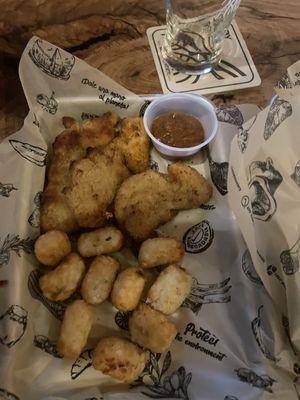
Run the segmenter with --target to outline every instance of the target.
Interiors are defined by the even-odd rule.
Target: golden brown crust
[[[116,277],[119,267],[119,263],[114,258],[107,256],[97,256],[93,261],[90,266],[88,271],[83,280],[81,288],[81,292],[82,296],[87,303],[92,304],[100,304],[106,300],[109,296],[113,286],[114,281]]]
[[[79,255],[75,253],[70,253],[54,270],[44,275],[40,278],[39,283],[41,289],[44,296],[51,300],[56,301],[62,301],[68,299],[77,289],[79,287],[85,273],[85,266],[83,261]]]
[[[145,268],[150,268],[155,267],[161,265],[172,263],[176,263],[180,261],[184,254],[184,248],[182,242],[175,238],[163,237],[158,238],[154,238],[148,239],[142,243],[139,252],[138,258],[140,267]]]
[[[145,285],[146,279],[141,269],[136,267],[130,267],[121,272],[114,283],[111,295],[111,299],[112,303],[115,307],[121,311],[126,312],[134,310],[137,306],[139,302]]]
[[[119,251],[123,245],[123,236],[120,230],[113,226],[108,226],[93,231],[81,234],[78,240],[77,247],[80,254],[84,257],[91,257],[103,254],[107,254]]]
[[[115,379],[127,383],[132,382],[137,379],[144,369],[147,359],[147,353],[136,345],[125,339],[116,337],[105,337],[100,340],[93,352],[92,364],[95,369],[99,370],[103,373],[109,375]]]
[[[154,310],[148,305],[141,303],[137,309],[133,313],[129,320],[129,329],[132,341],[144,348],[146,348],[156,353],[161,353],[167,350],[170,346],[177,333],[177,330],[174,324],[168,320],[166,316],[158,311]]]
[[[35,243],[34,248],[35,255],[39,262],[45,265],[50,266],[54,266],[66,256],[71,252],[71,244],[69,239],[65,232],[60,231],[56,230],[52,230],[42,235],[37,239]]]
[[[79,356],[87,342],[88,336],[92,326],[93,318],[93,314],[91,306],[90,306],[82,300],[77,300],[70,304],[66,309],[60,331],[60,333],[57,345],[58,352],[65,357],[76,358]]]

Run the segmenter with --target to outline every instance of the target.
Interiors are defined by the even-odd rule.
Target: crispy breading
[[[180,162],[178,162],[168,166],[168,172],[172,186],[173,194],[172,205],[174,209],[187,209],[196,208],[209,200],[212,194],[212,187],[201,174],[197,172],[197,170],[186,165]]]
[[[161,353],[167,350],[170,346],[177,333],[177,330],[174,324],[168,320],[166,316],[160,312],[153,309],[148,305],[141,303],[129,319],[129,331],[131,336],[131,340],[144,348],[146,348],[156,353]]]
[[[110,293],[119,268],[119,264],[118,261],[111,257],[107,256],[97,256],[93,261],[90,266],[88,271],[83,280],[81,288],[81,292],[82,296],[87,303],[92,304],[100,304],[108,298]]]
[[[107,254],[119,251],[122,247],[123,243],[123,236],[120,230],[113,226],[109,226],[92,231],[81,234],[78,240],[77,247],[80,254],[84,257],[90,257],[99,255],[103,254]]]
[[[70,183],[70,167],[72,163],[81,159],[85,156],[87,147],[105,146],[112,140],[115,135],[114,128],[118,121],[118,116],[113,113],[106,113],[101,117],[79,123],[70,117],[64,117],[63,121],[67,129],[57,136],[53,145],[53,153],[48,172],[48,182],[42,196],[41,215],[41,230],[46,231],[56,229],[62,230],[68,232],[76,230],[79,226],[72,209],[65,197],[65,189]]]
[[[120,226],[124,228],[135,240],[142,240],[150,236],[152,230],[171,219],[173,215],[171,207],[171,188],[169,183],[165,176],[151,170],[129,177],[120,187],[115,198],[115,216]]]
[[[125,178],[129,176],[129,172],[124,164],[120,155],[116,150],[109,153],[108,148],[105,153],[98,151],[92,152],[89,156],[73,164],[70,171],[71,179],[70,187],[65,190],[67,201],[74,213],[76,220],[81,227],[88,227],[92,228],[105,226],[110,216],[107,212],[108,208],[113,201],[118,188]]]
[[[34,248],[35,255],[39,262],[45,265],[50,266],[55,266],[63,258],[71,252],[71,244],[69,239],[65,232],[60,231],[56,230],[46,232],[44,235],[39,236],[35,243]]]
[[[192,278],[183,268],[173,264],[165,268],[159,275],[150,289],[147,296],[147,303],[153,308],[167,315],[174,313],[181,305],[189,293],[191,288]]]
[[[122,121],[120,134],[119,139],[120,139],[119,144],[121,150],[124,156],[126,165],[131,172],[136,173],[142,172],[148,168],[149,163],[150,140],[144,129],[143,124],[142,118],[137,117],[135,118],[126,118]]]
[[[76,300],[66,308],[57,344],[58,353],[66,357],[75,358],[79,357],[79,356],[86,344],[93,321],[93,314],[92,307],[87,304],[84,300]]]
[[[160,173],[150,170],[144,172],[130,177],[121,185],[116,195],[114,204],[115,208],[115,215],[118,222],[135,240],[141,241],[149,237],[154,229],[170,220],[181,209],[195,208],[208,201],[212,193],[212,189],[208,182],[194,169],[182,163],[176,163],[168,168],[170,175]]]
[[[97,345],[92,354],[92,364],[95,369],[99,370],[104,374],[110,375],[113,378],[126,383],[133,382],[141,374],[145,367],[147,359],[147,355],[146,352],[128,340],[123,338],[113,337],[106,337],[99,340]]]
[[[56,301],[62,301],[68,299],[77,289],[80,285],[85,273],[85,265],[83,261],[79,255],[75,253],[71,253],[65,257],[61,263],[53,270],[49,272],[42,276],[39,280],[39,285],[44,296],[51,300]]]
[[[184,254],[184,248],[182,242],[175,238],[165,237],[158,238],[154,238],[148,239],[142,243],[141,247],[140,247],[138,259],[140,267],[145,268],[150,268],[155,267],[161,265],[172,263],[176,263],[180,261]]]
[[[111,295],[111,299],[112,303],[115,307],[121,311],[126,312],[134,310],[137,306],[139,302],[145,285],[146,279],[141,269],[136,267],[130,267],[121,272],[118,276],[114,283]]]

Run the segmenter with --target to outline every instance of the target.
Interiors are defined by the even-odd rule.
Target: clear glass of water
[[[208,73],[220,62],[223,43],[230,25],[235,15],[241,0],[165,0],[166,6],[166,32],[162,49],[162,55],[165,60],[170,66],[183,73],[195,74]]]

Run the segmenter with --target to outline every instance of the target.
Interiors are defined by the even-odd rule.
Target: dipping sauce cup
[[[210,142],[216,135],[218,127],[218,122],[213,103],[201,96],[188,94],[168,94],[162,96],[157,99],[153,100],[146,110],[143,119],[145,129],[153,144],[158,151],[163,154],[168,156],[180,158],[191,156],[196,153]],[[157,139],[151,131],[152,121],[161,115],[169,112],[182,113],[196,117],[201,123],[204,130],[204,141],[192,147],[175,147],[167,145]]]

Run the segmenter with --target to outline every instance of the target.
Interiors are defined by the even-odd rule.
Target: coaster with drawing
[[[168,66],[164,61],[161,54],[161,47],[165,33],[165,26],[160,26],[152,27],[147,30],[148,39],[162,88],[164,93],[181,92],[189,92],[203,94],[216,93],[258,86],[261,84],[261,80],[245,42],[237,25],[234,21],[228,30],[225,41],[223,51],[223,57],[217,68],[213,71],[205,75],[185,74],[179,72]],[[187,57],[184,53],[182,56]]]

